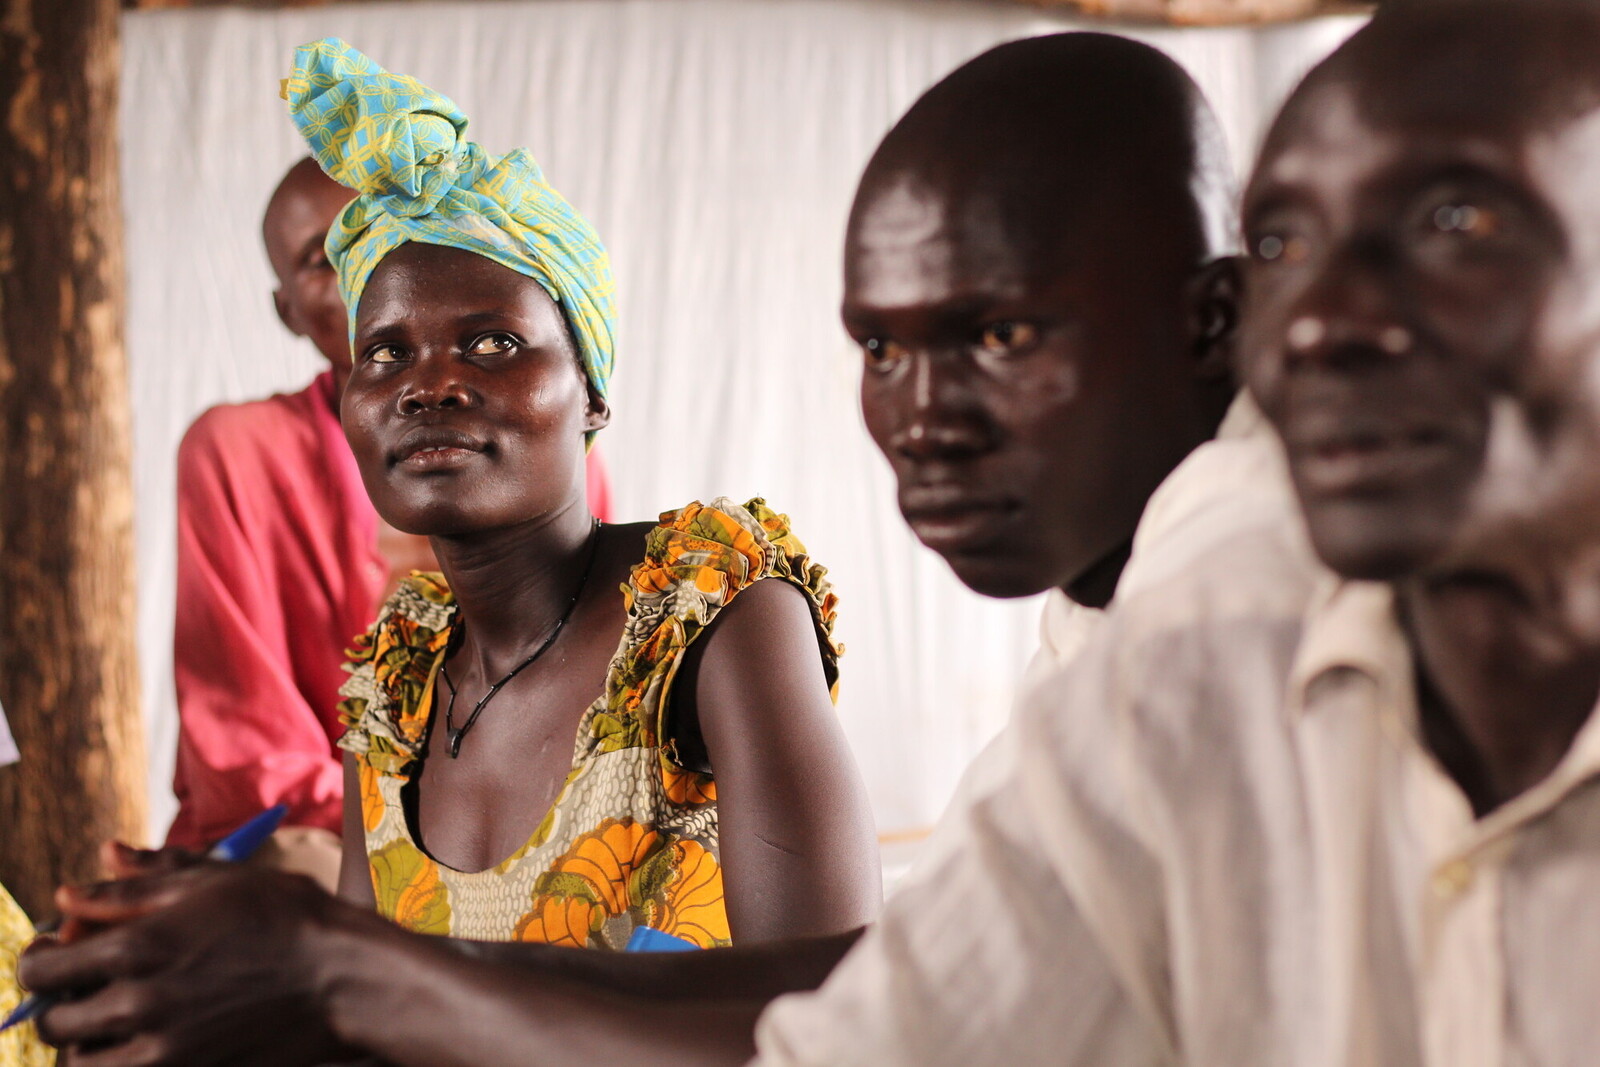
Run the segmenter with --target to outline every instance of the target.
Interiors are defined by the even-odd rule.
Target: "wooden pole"
[[[0,505],[0,696],[22,754],[21,764],[0,770],[0,879],[32,914],[47,915],[53,887],[97,875],[96,849],[106,837],[142,841],[145,834],[145,762],[136,665],[129,406],[122,335],[124,311],[117,102],[119,53],[117,0],[0,0]]]

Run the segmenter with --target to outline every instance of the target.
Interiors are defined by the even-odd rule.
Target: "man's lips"
[[[447,470],[468,461],[485,451],[485,443],[472,435],[449,427],[416,427],[406,433],[392,453],[394,465],[415,471]]]
[[[1290,433],[1285,440],[1301,484],[1317,493],[1332,495],[1375,493],[1395,489],[1437,470],[1458,453],[1460,442],[1440,426],[1424,424],[1367,424]]]
[[[901,512],[920,541],[929,548],[942,553],[974,548],[994,540],[1001,529],[1021,511],[1020,505],[1008,499],[975,492],[963,486],[922,486],[909,488],[901,492]]]

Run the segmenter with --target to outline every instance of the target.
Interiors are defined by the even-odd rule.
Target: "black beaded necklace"
[[[552,645],[570,618],[585,587],[596,558],[601,522],[595,518],[592,529],[587,563],[576,589],[562,615],[535,651],[488,688],[459,729],[453,726],[453,711],[458,690],[448,672],[448,658],[459,646],[465,634],[465,620],[457,624],[445,654],[445,661],[441,666],[441,675],[450,691],[450,699],[446,708],[447,750],[451,759],[458,758],[461,742],[485,708],[504,686],[543,655]]]

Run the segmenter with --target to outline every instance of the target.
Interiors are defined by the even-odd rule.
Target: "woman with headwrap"
[[[324,171],[360,193],[331,228],[326,245],[348,307],[354,365],[342,402],[342,423],[377,511],[397,529],[429,535],[443,573],[412,575],[356,644],[343,704],[347,758],[346,855],[340,890],[413,930],[484,940],[525,940],[621,949],[644,926],[699,946],[845,930],[874,917],[879,885],[870,813],[828,697],[835,680],[834,596],[784,518],[760,501],[693,503],[652,523],[600,525],[584,496],[585,444],[608,422],[615,314],[609,260],[594,230],[549,185],[525,150],[496,158],[463,137],[468,121],[452,102],[407,77],[390,74],[338,39],[302,46],[283,95]]]

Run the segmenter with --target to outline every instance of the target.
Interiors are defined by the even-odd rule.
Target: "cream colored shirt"
[[[1336,582],[1306,561],[1303,544],[1282,525],[1245,528],[1205,552],[1182,578],[1125,595],[1075,666],[1033,688],[1005,736],[1013,768],[963,812],[960,846],[946,846],[943,866],[891,901],[885,916],[818,994],[780,1001],[761,1026],[761,1064],[902,1065],[1011,1064],[1344,1067],[1579,1067],[1600,1062],[1600,717],[1589,722],[1550,779],[1481,821],[1419,740],[1411,660],[1387,586]]]
[[[757,1037],[762,1065],[897,1065],[1148,1062],[1149,1044],[1132,1001],[1122,994],[1112,972],[1095,964],[1094,930],[1080,919],[1048,853],[1067,840],[1064,819],[1030,799],[1027,778],[1042,773],[1059,776],[1069,769],[1046,753],[1041,771],[1027,758],[1036,741],[1026,736],[1030,714],[1098,723],[1109,706],[1103,694],[1075,698],[1072,687],[1087,688],[1068,669],[1082,642],[1101,650],[1118,630],[1054,593],[1047,603],[1039,654],[1029,669],[1020,716],[974,761],[920,861],[886,906],[885,913],[819,992],[784,998],[765,1014]],[[1282,471],[1281,453],[1246,401],[1230,415],[1226,439],[1199,448],[1152,497],[1119,588],[1114,621],[1129,601],[1161,617],[1168,582],[1237,545],[1242,534],[1261,529],[1284,562],[1278,567],[1248,550],[1219,568],[1231,576],[1257,564],[1264,584],[1281,603],[1274,614],[1296,624],[1305,601],[1309,567],[1300,544],[1297,519]],[[1114,735],[1105,735],[1098,750],[1107,759],[1116,748]],[[1186,619],[1193,609],[1174,604],[1168,616]],[[1169,664],[1153,662],[1150,678],[1165,677]],[[1083,1051],[1077,1061],[1061,1058],[1074,1044]]]
[[[16,762],[19,756],[5,717],[4,710],[0,707],[0,767]]]

